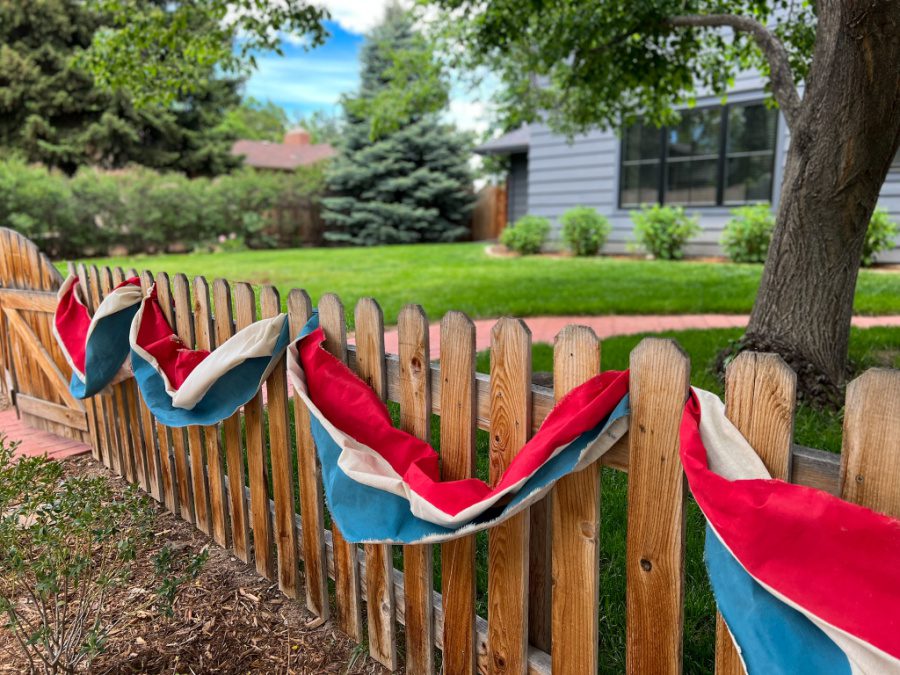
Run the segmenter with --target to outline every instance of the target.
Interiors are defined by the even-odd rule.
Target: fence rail
[[[288,390],[283,358],[260,393],[233,417],[216,426],[172,429],[155,422],[132,379],[86,402],[85,425],[97,458],[272,580],[292,599],[302,594],[309,611],[327,620],[334,606],[337,624],[391,670],[405,665],[408,672],[433,673],[438,649],[447,673],[594,673],[598,668],[600,483],[596,466],[563,478],[545,501],[489,531],[487,617],[476,616],[476,549],[474,535],[441,546],[442,588],[433,588],[433,546],[403,546],[403,572],[394,568],[391,546],[349,544],[334,525],[329,529],[307,410]],[[554,390],[531,384],[531,337],[523,322],[502,318],[493,329],[490,376],[476,374],[474,328],[466,316],[452,311],[442,319],[440,363],[429,363],[428,321],[420,306],[406,306],[398,317],[399,355],[384,353],[384,317],[376,301],[363,298],[355,308],[355,345],[348,345],[344,308],[336,295],[325,295],[318,304],[327,349],[344,360],[386,400],[399,404],[401,427],[422,438],[431,439],[432,413],[439,424],[443,475],[451,479],[475,475],[476,429],[490,433],[489,474],[493,481],[542,422],[558,397],[599,371],[600,342],[589,328],[569,326],[555,340]],[[602,464],[628,472],[626,660],[630,673],[680,673],[682,665],[686,493],[678,452],[678,426],[689,383],[689,359],[672,340],[645,339],[631,354],[632,431],[601,459]],[[771,474],[821,489],[900,516],[900,372],[871,370],[849,386],[842,456],[792,445],[795,376],[776,356],[746,353],[729,365],[726,381],[727,414],[760,453]],[[295,290],[282,299],[271,285],[255,291],[249,284],[140,273],[144,288],[155,282],[171,323],[187,345],[210,349],[256,319],[287,310],[295,335],[311,313],[311,302],[305,291]],[[123,270],[77,266],[93,307],[125,275]],[[715,662],[719,673],[739,672],[739,662],[720,620]],[[0,303],[28,303],[47,311],[48,294],[2,291]],[[19,353],[4,331],[3,368],[15,370]],[[398,625],[405,625],[405,644],[400,650]]]

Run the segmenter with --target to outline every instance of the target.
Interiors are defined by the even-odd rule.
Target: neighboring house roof
[[[231,154],[237,156],[243,156],[245,165],[259,169],[292,170],[302,166],[307,166],[332,157],[337,154],[336,149],[329,144],[309,144],[308,139],[308,134],[293,131],[286,134],[285,143],[277,143],[265,141],[239,140],[234,143],[231,150]]]
[[[503,155],[517,153],[528,152],[530,141],[530,130],[527,125],[523,125],[522,127],[491,140],[475,148],[474,151],[479,154],[486,155]]]

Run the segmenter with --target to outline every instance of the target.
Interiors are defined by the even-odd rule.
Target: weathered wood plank
[[[528,644],[528,609],[529,513],[525,511],[492,528],[488,536],[488,640],[490,672],[495,673],[521,673],[526,669]],[[492,486],[497,483],[512,460],[528,439],[531,429],[531,335],[525,324],[519,320],[500,319],[491,332],[490,399],[491,403],[490,428],[490,479]]]
[[[689,385],[690,366],[687,358],[674,341],[646,338],[632,351],[630,359],[630,398],[631,402],[630,465],[628,488],[626,560],[626,668],[628,673],[681,673],[682,655],[685,539],[685,485],[679,454],[679,428]]]
[[[565,674],[597,673],[598,663],[599,542],[600,530],[600,488],[599,463],[560,479],[550,496],[552,516],[552,664],[554,673]],[[578,326],[567,326],[556,338],[554,350],[554,390],[557,401],[600,371],[600,347],[598,339],[591,329]]]
[[[170,447],[168,429],[156,421],[146,404],[142,402],[142,425],[146,436],[145,441],[148,448],[148,477],[151,487],[151,493],[156,499],[165,504],[166,508],[174,513],[177,507],[174,487],[173,466],[170,460]],[[145,271],[140,274],[142,292],[146,295],[154,285],[155,281],[150,271]]]
[[[130,401],[128,395],[128,386],[126,380],[111,386],[116,412],[116,419],[119,435],[119,444],[121,459],[121,473],[131,483],[136,483],[136,460],[135,437],[132,427],[132,421],[130,413]],[[124,279],[124,272],[120,267],[112,268],[105,267],[101,271],[101,282],[104,292],[107,297]]]
[[[789,481],[796,395],[796,375],[777,355],[748,352],[742,352],[728,367],[726,373],[726,415],[756,451],[773,478]],[[715,666],[717,675],[742,675],[744,670],[741,660],[721,614],[716,615],[716,655]]]
[[[361,587],[356,545],[346,541],[335,524],[332,529],[335,557],[335,581],[338,624],[343,631],[356,641],[361,643],[363,639],[363,627],[360,597]],[[320,324],[326,336],[325,348],[332,354],[347,363],[346,326],[343,305],[335,294],[327,294],[320,297],[319,308]]]
[[[364,545],[366,560],[366,594],[369,652],[371,656],[392,671],[398,668],[394,609],[392,546],[380,544]],[[382,310],[372,298],[362,298],[355,307],[356,373],[383,399],[386,392],[386,385],[384,361],[384,327]]]
[[[429,324],[423,309],[417,305],[406,305],[398,316],[398,331],[400,370],[400,427],[405,431],[427,442],[430,438],[431,418],[429,350]],[[406,607],[406,665],[409,673],[432,673],[434,669],[433,597],[433,544],[403,546]]]
[[[20,412],[45,419],[69,427],[83,431],[88,431],[88,423],[85,415],[66,406],[30,396],[20,392],[16,398],[16,404]]]
[[[851,382],[846,393],[841,472],[841,493],[842,498],[894,517],[900,517],[900,370],[870,369]]]
[[[207,535],[211,532],[208,491],[205,468],[203,441],[201,434],[201,427],[194,425],[186,427],[187,443],[190,462],[191,490],[193,497],[195,526]],[[195,348],[194,327],[194,309],[190,294],[190,284],[185,274],[177,274],[173,280],[173,293],[175,305],[175,330],[184,347],[191,350]]]
[[[207,477],[209,494],[209,508],[212,538],[221,546],[227,546],[227,508],[225,498],[224,475],[220,442],[219,425],[212,425],[203,428],[203,437],[205,449]],[[195,343],[198,349],[212,351],[215,347],[212,324],[213,320],[208,283],[205,278],[198,276],[193,279],[193,298]]]
[[[328,598],[327,572],[324,532],[324,512],[323,493],[315,446],[311,434],[308,410],[299,395],[294,393],[294,404],[301,528],[300,532],[301,548],[305,574],[306,602],[308,609],[316,615],[325,619],[330,618],[330,606]],[[310,298],[304,290],[293,289],[288,295],[287,304],[292,336],[297,337],[312,313]]]
[[[102,452],[105,465],[112,470],[115,465],[115,447],[116,443],[114,417],[112,407],[112,397],[106,392],[102,392],[94,398],[98,413],[98,424],[100,428],[103,445]],[[92,266],[87,269],[90,280],[89,289],[89,302],[92,309],[96,310],[102,299],[99,270],[96,266]]]
[[[240,412],[235,412],[232,416],[222,422],[223,438],[228,475],[231,536],[231,543],[236,556],[244,562],[250,563],[250,530],[247,503],[244,493],[246,478],[243,453]],[[224,279],[216,279],[213,284],[213,294],[215,310],[215,327],[217,344],[222,346],[234,333],[234,323],[230,287]]]
[[[292,598],[299,598],[299,573],[297,553],[297,539],[294,524],[295,504],[293,490],[294,484],[291,440],[289,426],[287,384],[285,358],[282,354],[266,381],[267,401],[272,478],[272,489],[275,507],[274,518],[274,528],[278,565],[278,586],[284,594]],[[279,292],[272,286],[266,285],[260,291],[261,318],[277,317],[282,313]]]
[[[475,414],[476,408],[475,371],[476,344],[474,324],[461,312],[450,312],[444,316],[441,324],[440,361],[440,381],[440,408],[443,412],[440,421],[442,476],[443,480],[461,480],[475,476]],[[476,663],[475,632],[475,535],[470,535],[443,544],[441,549],[442,597],[445,610],[443,625],[443,660],[445,672],[466,675],[474,674]]]
[[[268,511],[265,507],[269,499],[269,492],[265,451],[262,394],[260,390],[244,407],[248,479],[250,487],[253,528],[254,553],[257,572],[268,579],[275,579],[275,566],[272,548],[272,526]],[[236,326],[239,331],[256,321],[256,305],[254,291],[248,283],[235,284],[234,295]]]
[[[192,491],[192,485],[187,455],[185,433],[184,428],[172,428],[167,430],[173,451],[174,463],[173,485],[177,493],[177,500],[179,512],[183,520],[194,523],[194,501]],[[157,299],[167,321],[172,329],[177,331],[174,313],[174,305],[169,278],[165,272],[159,272],[156,278],[156,285]]]

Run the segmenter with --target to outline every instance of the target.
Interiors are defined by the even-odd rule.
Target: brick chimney
[[[310,136],[309,132],[302,128],[298,128],[292,129],[287,132],[284,137],[284,144],[289,145],[294,145],[305,146],[310,144]]]

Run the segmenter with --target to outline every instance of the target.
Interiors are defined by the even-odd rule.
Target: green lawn
[[[376,298],[383,308],[386,323],[392,324],[405,303],[421,303],[433,321],[449,310],[461,310],[473,317],[560,315],[721,313],[750,313],[762,269],[759,265],[653,261],[635,259],[526,257],[522,258],[497,258],[486,256],[484,243],[467,243],[358,248],[252,251],[96,259],[93,263],[214,278],[273,284],[284,294],[292,288],[306,288],[315,303],[323,292],[338,292],[350,314],[357,299],[368,295]],[[900,314],[900,273],[863,270],[860,275],[854,311],[859,314]]]

